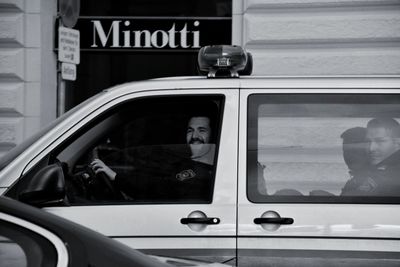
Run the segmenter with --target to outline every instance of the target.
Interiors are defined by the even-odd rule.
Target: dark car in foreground
[[[158,260],[143,254],[98,233],[62,218],[29,206],[7,198],[0,198],[0,266],[36,266],[40,267],[55,266],[130,266],[156,267],[171,266],[163,263]]]
[[[21,266],[38,267],[44,267],[55,266],[59,267],[70,266],[76,267],[81,266],[114,266],[157,267],[180,266],[208,266],[208,264],[181,259],[156,257],[143,254],[117,241],[111,239],[96,232],[52,214],[40,210],[8,198],[0,197],[0,266],[7,267]]]

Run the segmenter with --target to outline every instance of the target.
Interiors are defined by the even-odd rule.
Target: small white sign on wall
[[[74,64],[66,63],[62,62],[64,63],[61,63],[61,75],[62,79],[66,80],[75,81],[76,79],[77,74],[76,65]]]
[[[80,32],[77,30],[67,28],[63,27],[59,27],[58,32],[58,61],[77,64],[81,63],[80,62]]]

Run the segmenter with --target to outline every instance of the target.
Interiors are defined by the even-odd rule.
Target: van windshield
[[[92,97],[73,108],[50,123],[38,132],[27,139],[12,149],[2,157],[0,157],[0,171],[1,171],[16,158],[29,147],[38,140],[49,131],[57,125],[69,117],[73,114],[83,106],[92,101],[103,93],[100,93],[93,97]]]

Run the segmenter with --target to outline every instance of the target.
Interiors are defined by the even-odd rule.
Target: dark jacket
[[[113,184],[129,198],[136,202],[149,202],[153,203],[158,202],[162,203],[187,202],[210,202],[212,197],[213,175],[213,166],[191,160],[187,155],[182,156],[180,152],[157,148],[147,152],[142,151],[140,156],[136,153],[135,157],[136,159],[133,163],[133,168],[128,172],[122,173],[118,173]]]
[[[376,165],[360,171],[353,173],[353,178],[348,181],[342,190],[342,195],[347,196],[400,196],[400,151],[397,151],[386,159]]]

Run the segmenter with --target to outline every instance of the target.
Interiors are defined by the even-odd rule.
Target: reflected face
[[[358,142],[356,143],[349,143],[343,144],[343,154],[344,160],[350,170],[363,170],[369,164],[368,147],[366,143],[364,142]]]
[[[398,150],[399,150],[399,142],[393,137],[391,135],[385,128],[380,127],[378,128],[368,128],[367,130],[366,139],[368,143],[368,147],[369,159],[371,164],[375,165],[381,162],[387,158]]]
[[[192,118],[191,118],[188,124],[187,131],[186,140],[188,144],[206,144],[210,143],[211,131],[209,118],[205,117],[194,117]]]

